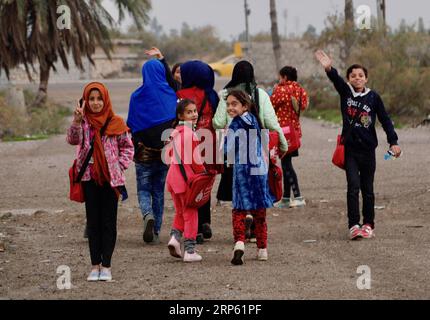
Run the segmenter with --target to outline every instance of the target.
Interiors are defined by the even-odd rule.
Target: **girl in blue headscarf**
[[[143,84],[131,96],[127,124],[131,130],[135,149],[135,155],[134,159],[136,168],[137,192],[143,220],[143,242],[155,244],[159,243],[159,233],[162,225],[164,202],[164,192],[166,176],[168,167],[161,161],[161,151],[164,145],[161,137],[164,130],[171,128],[176,116],[176,94],[166,81],[166,76],[163,64],[157,60],[150,60],[144,64],[142,70]]]
[[[209,129],[212,133],[213,157],[211,163],[204,163],[207,171],[220,171],[220,166],[216,164],[216,135],[212,123],[212,119],[218,105],[219,100],[218,95],[214,89],[215,78],[213,69],[207,64],[201,61],[187,61],[181,65],[181,69],[182,89],[176,92],[179,99],[192,99],[196,104],[199,117],[196,129],[197,135],[199,129]],[[211,206],[210,201],[198,210],[199,215],[198,228],[197,243],[201,243],[206,239],[212,238],[212,231],[210,226],[211,220],[211,214],[210,210]]]

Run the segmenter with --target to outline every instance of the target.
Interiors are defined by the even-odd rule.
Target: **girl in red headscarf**
[[[107,89],[102,83],[92,82],[85,87],[83,95],[82,104],[78,104],[74,113],[74,120],[67,133],[67,140],[69,144],[77,146],[77,170],[80,170],[91,147],[91,143],[93,140],[94,149],[91,159],[82,178],[84,192],[89,244],[92,267],[91,273],[86,280],[90,281],[112,281],[111,268],[111,260],[116,241],[116,231],[118,199],[121,192],[125,201],[125,177],[124,172],[132,161],[134,150],[129,129],[122,118],[114,114]]]

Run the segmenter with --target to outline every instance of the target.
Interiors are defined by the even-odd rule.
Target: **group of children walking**
[[[143,85],[132,94],[127,124],[114,114],[107,89],[103,84],[94,82],[87,85],[84,90],[82,103],[77,105],[67,139],[70,144],[77,145],[78,171],[90,148],[94,148],[94,153],[82,179],[84,188],[89,244],[92,267],[88,281],[111,280],[111,260],[116,240],[116,226],[118,201],[121,195],[126,196],[124,172],[133,159],[136,163],[137,191],[143,218],[143,241],[157,245],[162,224],[165,184],[173,200],[175,213],[167,247],[171,256],[187,262],[199,262],[203,257],[197,253],[196,245],[213,236],[210,221],[210,200],[199,208],[187,206],[186,199],[190,184],[185,179],[204,173],[222,174],[217,199],[232,202],[232,221],[234,244],[231,262],[234,266],[244,264],[246,239],[255,238],[257,246],[256,258],[260,261],[268,261],[266,209],[274,207],[274,198],[269,187],[267,155],[262,150],[264,128],[277,134],[279,144],[278,148],[283,170],[283,199],[276,205],[280,208],[305,206],[306,202],[300,192],[297,176],[292,165],[292,157],[298,157],[298,151],[290,152],[283,128],[290,125],[301,134],[299,114],[309,105],[308,93],[297,83],[297,70],[289,65],[279,72],[279,84],[275,86],[271,97],[262,89],[257,88],[252,65],[246,61],[239,62],[234,68],[232,80],[220,93],[214,92],[214,72],[208,65],[198,60],[176,65],[172,74],[159,49],[153,48],[146,53],[159,59],[147,61],[143,68]],[[387,134],[391,150],[397,158],[402,153],[397,143],[397,136],[379,95],[366,87],[368,74],[364,66],[354,65],[347,70],[347,83],[343,80],[332,66],[332,61],[324,52],[319,51],[315,54],[341,97],[341,110],[344,122],[343,135],[348,131],[345,141],[345,164],[348,187],[347,201],[350,239],[374,237],[374,202],[373,183],[375,168],[376,131],[374,125],[377,116]],[[199,127],[214,133],[206,137],[216,150],[216,129],[228,130],[223,148],[227,162],[219,166],[215,158],[209,162],[200,149],[201,137],[197,136]],[[166,143],[173,149],[168,166],[162,158],[162,151]],[[363,196],[363,225],[360,225],[359,203],[358,196],[360,188]],[[246,138],[245,161],[241,144],[243,134]],[[171,131],[165,143],[166,128]],[[185,147],[186,142],[191,143],[191,150]]]

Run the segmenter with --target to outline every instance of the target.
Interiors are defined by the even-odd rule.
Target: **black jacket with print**
[[[357,111],[360,112],[360,116],[358,117],[350,135],[345,141],[345,145],[355,151],[360,152],[373,152],[378,145],[378,141],[375,126],[377,116],[387,136],[387,140],[390,145],[397,145],[398,137],[396,133],[392,122],[386,111],[381,98],[376,92],[367,88],[363,93],[359,93],[355,92],[352,86],[344,81],[339,75],[336,69],[332,67],[327,76],[333,83],[340,96],[341,109],[343,121],[343,125],[342,136],[348,131],[350,123],[355,116]]]

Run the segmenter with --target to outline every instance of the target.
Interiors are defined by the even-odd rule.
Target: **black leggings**
[[[232,201],[232,197],[233,175],[233,167],[231,166],[224,166],[224,171],[221,175],[221,177],[217,193],[217,200],[224,201]]]
[[[116,243],[117,231],[117,217],[118,199],[115,192],[107,182],[104,186],[99,186],[92,180],[87,182],[83,182],[88,233],[89,246],[92,266],[102,264],[103,267],[109,268],[111,265],[111,260]]]
[[[348,224],[350,228],[355,225],[360,224],[359,195],[360,189],[361,191],[363,203],[362,211],[363,217],[363,224],[370,224],[374,228],[375,211],[374,210],[375,201],[374,188],[373,186],[376,167],[376,163],[375,152],[366,153],[362,152],[355,152],[345,147],[345,167],[348,187],[347,194]]]
[[[202,233],[202,225],[206,223],[211,224],[211,198],[209,198],[209,201],[204,205],[198,209],[198,233]]]
[[[284,188],[284,192],[283,197],[286,198],[290,198],[291,196],[291,189],[293,192],[293,194],[295,198],[300,197],[300,191],[297,176],[292,164],[292,156],[290,155],[286,155],[282,160],[283,178]]]

